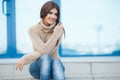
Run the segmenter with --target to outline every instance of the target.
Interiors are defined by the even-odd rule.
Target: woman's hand
[[[22,71],[24,64],[24,60],[22,59],[20,59],[16,65],[16,70],[20,69],[18,70]]]
[[[60,23],[59,23],[55,26],[54,31],[54,35],[56,35],[59,39],[63,34],[63,32],[64,28],[62,24]]]
[[[63,25],[60,23],[58,23],[55,27],[54,32],[57,32],[62,30],[63,29]]]

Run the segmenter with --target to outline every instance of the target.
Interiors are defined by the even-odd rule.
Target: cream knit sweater
[[[54,31],[55,27],[54,29],[55,23],[50,26],[45,26],[42,21],[42,19],[38,24],[31,27],[30,26],[29,33],[33,46],[34,50],[32,53],[29,53],[23,56],[21,59],[24,60],[24,64],[29,64],[31,63],[41,56],[41,55],[46,54],[50,54],[50,55],[53,59],[57,57],[59,58],[59,52],[58,54],[59,44],[60,44],[63,33],[63,30]]]

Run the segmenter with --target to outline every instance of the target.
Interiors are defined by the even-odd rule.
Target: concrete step
[[[63,62],[65,66],[65,70],[66,80],[120,80],[120,63],[119,61],[111,62],[81,62],[73,61],[75,62],[70,61],[66,61],[64,62]],[[25,65],[23,71],[19,71],[15,69],[16,63],[19,60],[17,59],[7,59],[3,60],[0,60],[0,80],[38,80],[33,78],[32,77],[29,72],[28,70],[29,66],[30,65]]]

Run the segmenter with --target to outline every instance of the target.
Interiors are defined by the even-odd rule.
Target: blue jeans
[[[65,69],[64,66],[60,60],[61,59],[56,58],[52,60],[51,56],[49,54],[45,54],[43,55],[34,62],[31,64],[30,65],[29,71],[31,75],[35,78],[42,80],[51,80],[49,79],[53,78],[53,80],[65,80],[65,76],[64,73]]]

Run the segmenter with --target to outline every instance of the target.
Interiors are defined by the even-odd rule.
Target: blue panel
[[[6,9],[7,13],[6,11],[7,15],[6,13],[7,21],[7,52],[3,54],[0,55],[0,58],[10,58],[19,57],[23,55],[21,53],[20,55],[16,53],[16,21],[15,8],[15,0],[3,0],[3,2],[6,1],[6,5],[7,11]]]

